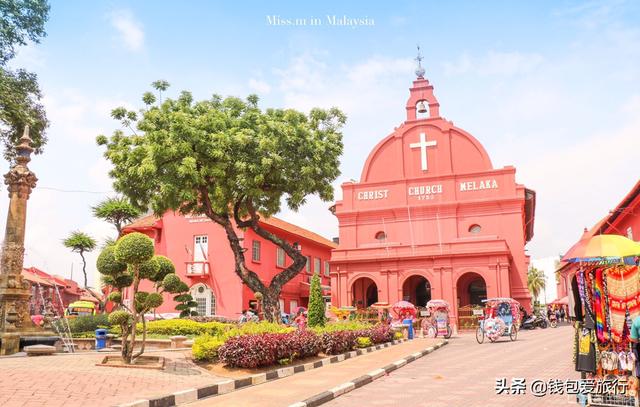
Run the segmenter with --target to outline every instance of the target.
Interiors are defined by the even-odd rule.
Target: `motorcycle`
[[[548,327],[549,323],[547,319],[543,316],[530,315],[521,323],[521,329],[527,329],[532,330],[538,327],[544,329]]]
[[[549,321],[545,315],[541,315],[536,317],[536,322],[535,320],[536,327],[541,327],[539,328],[546,329],[549,325]]]

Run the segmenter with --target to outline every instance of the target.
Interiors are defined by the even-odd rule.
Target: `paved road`
[[[433,407],[518,406],[576,406],[575,396],[553,395],[538,397],[532,396],[528,385],[526,395],[495,395],[496,378],[506,377],[509,384],[512,378],[526,378],[527,384],[536,379],[579,379],[579,374],[572,369],[572,347],[573,327],[562,326],[555,329],[528,331],[520,332],[516,342],[510,342],[508,338],[503,338],[499,342],[478,344],[473,334],[465,334],[451,339],[448,345],[427,357],[418,360],[370,384],[341,396],[324,405],[334,407],[371,406]]]

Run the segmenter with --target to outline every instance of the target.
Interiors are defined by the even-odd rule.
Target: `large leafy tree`
[[[36,153],[40,153],[47,140],[45,130],[48,124],[44,108],[40,102],[41,94],[36,75],[23,69],[12,70],[7,67],[7,63],[15,56],[17,47],[26,45],[28,41],[39,43],[40,39],[45,36],[44,25],[49,15],[49,6],[46,0],[0,0],[0,141],[4,146],[4,157],[9,160],[15,157],[15,147],[26,125],[30,125],[30,133]]]
[[[114,188],[130,199],[139,209],[151,207],[158,216],[168,210],[175,210],[182,214],[203,214],[224,229],[235,259],[235,272],[252,291],[261,293],[265,319],[278,322],[280,315],[278,299],[283,285],[297,275],[305,265],[306,259],[293,245],[263,228],[259,220],[277,213],[283,203],[293,210],[298,209],[312,193],[327,201],[333,199],[332,183],[339,174],[339,158],[343,150],[341,129],[347,119],[338,109],[313,109],[307,114],[291,109],[259,109],[257,96],[251,95],[244,100],[234,97],[222,98],[216,95],[209,99],[195,102],[190,92],[182,92],[177,99],[168,98],[156,107],[154,94],[145,93],[142,101],[148,106],[137,114],[122,108],[115,109],[111,115],[121,121],[130,134],[118,129],[110,138],[98,136],[97,143],[106,146],[105,157],[114,164],[110,174],[114,180]],[[238,230],[250,229],[263,238],[282,248],[291,261],[289,265],[266,283],[245,263],[244,249]],[[161,83],[163,91],[168,85]]]
[[[113,198],[107,198],[91,208],[95,217],[103,220],[114,225],[118,234],[118,238],[122,236],[122,228],[125,224],[129,223],[138,217],[142,213],[125,198],[121,197],[117,197]]]

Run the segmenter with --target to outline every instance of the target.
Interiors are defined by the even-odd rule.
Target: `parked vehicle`
[[[482,315],[479,319],[480,326],[476,329],[476,339],[479,344],[483,343],[485,336],[492,342],[496,341],[502,336],[508,336],[512,342],[517,339],[517,332],[520,321],[520,311],[519,313],[520,304],[515,300],[511,298],[491,298],[482,301],[486,304]]]
[[[439,335],[447,339],[451,338],[452,332],[449,316],[449,303],[444,300],[431,300],[426,304],[427,312],[427,316],[422,320],[421,327],[424,333],[429,337],[435,338]]]
[[[540,328],[544,329],[549,326],[549,322],[544,315],[539,315],[531,314],[522,322],[521,329],[527,329],[532,330],[536,328]]]
[[[87,301],[75,301],[69,305],[65,311],[65,316],[69,317],[86,316],[96,315],[96,306],[93,302]]]

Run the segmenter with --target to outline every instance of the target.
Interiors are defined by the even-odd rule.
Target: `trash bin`
[[[413,320],[409,318],[403,320],[403,325],[407,326],[408,332],[408,339],[413,339],[414,337]]]
[[[95,349],[98,350],[102,349],[106,347],[107,333],[107,329],[96,329],[95,332]]]

